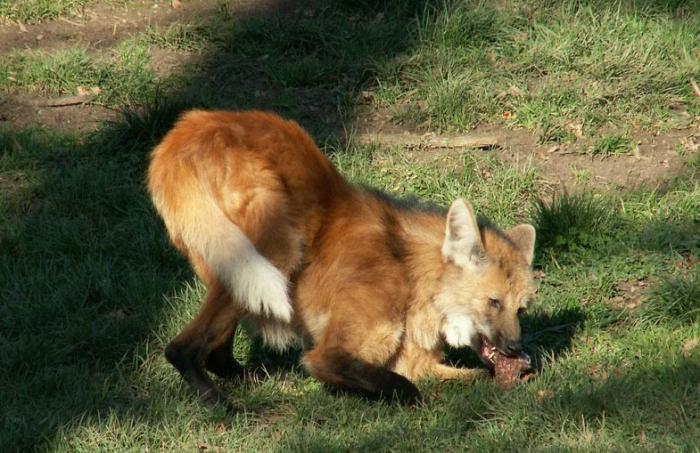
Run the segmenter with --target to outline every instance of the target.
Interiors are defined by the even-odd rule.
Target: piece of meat
[[[506,389],[512,389],[523,380],[527,380],[532,376],[531,371],[531,361],[529,356],[522,352],[518,355],[513,357],[507,356],[501,353],[489,342],[487,338],[482,337],[482,343],[481,354],[485,361],[493,365],[494,380],[499,387]]]

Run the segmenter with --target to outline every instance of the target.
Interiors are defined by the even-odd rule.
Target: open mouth
[[[523,352],[511,357],[500,352],[489,340],[486,336],[481,335],[481,345],[479,353],[482,360],[493,367],[493,372],[496,383],[503,388],[509,389],[514,387],[522,380],[528,380],[532,375],[532,367],[530,357]]]
[[[485,335],[480,335],[481,344],[479,354],[482,360],[486,363],[491,365],[495,365],[498,354],[502,355],[498,350],[489,340]]]

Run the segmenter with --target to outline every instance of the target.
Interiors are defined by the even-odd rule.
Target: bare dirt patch
[[[687,161],[698,151],[700,140],[700,117],[686,128],[655,132],[639,129],[628,133],[636,149],[626,154],[605,156],[591,155],[588,151],[593,144],[593,137],[583,137],[573,144],[540,143],[537,134],[523,129],[510,129],[500,125],[481,125],[471,132],[476,141],[480,137],[493,137],[499,146],[481,151],[484,155],[496,155],[499,159],[515,165],[529,162],[537,168],[549,187],[566,190],[599,188],[617,190],[634,188],[641,185],[664,186],[677,176],[689,171]],[[404,134],[409,137],[428,132],[418,125],[396,124],[391,121],[388,112],[361,109],[361,118],[357,121],[356,133],[362,135],[382,133],[394,137]],[[435,154],[454,154],[464,152],[464,148],[415,147],[407,137],[407,148],[410,152],[411,157],[420,161],[427,158],[434,160]],[[465,139],[462,134],[443,134],[443,141],[448,142],[455,138]]]
[[[646,278],[633,281],[626,281],[618,283],[615,288],[616,295],[609,299],[609,303],[616,308],[621,309],[634,309],[640,306],[646,299],[646,292],[650,282]]]
[[[0,95],[0,125],[16,129],[21,129],[35,126],[66,132],[82,132],[96,130],[102,122],[116,118],[118,112],[96,105],[86,104],[70,105],[55,107],[47,107],[42,104],[46,99],[23,95]]]

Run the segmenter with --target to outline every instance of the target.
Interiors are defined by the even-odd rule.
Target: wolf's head
[[[447,265],[441,284],[441,290],[435,300],[436,307],[443,316],[442,332],[447,343],[455,347],[468,346],[480,353],[485,343],[493,345],[506,355],[514,355],[520,351],[521,332],[519,318],[530,305],[534,292],[530,267],[534,255],[535,230],[531,225],[523,224],[502,232],[490,226],[479,227],[469,203],[459,199],[452,204],[447,216],[445,236],[442,249],[443,258]]]

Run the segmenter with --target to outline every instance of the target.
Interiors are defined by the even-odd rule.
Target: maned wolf
[[[244,321],[260,334],[267,344],[280,350],[296,343],[306,347],[302,362],[309,373],[324,383],[375,398],[393,398],[409,404],[421,398],[414,383],[423,376],[470,381],[488,374],[486,369],[455,368],[442,363],[444,345],[469,346],[482,355],[492,345],[508,356],[520,350],[519,316],[529,306],[533,293],[530,266],[534,253],[535,229],[523,224],[502,232],[491,226],[478,225],[469,202],[457,199],[446,214],[399,205],[383,195],[351,185],[337,171],[304,130],[295,123],[267,113],[191,111],[184,114],[153,152],[148,175],[149,192],[174,244],[187,258],[208,289],[199,315],[166,347],[165,356],[207,403],[224,399],[206,371],[227,379],[239,376],[243,371],[232,355],[232,342],[238,323]]]

